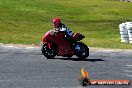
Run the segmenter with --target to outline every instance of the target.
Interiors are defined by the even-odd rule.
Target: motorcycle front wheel
[[[75,53],[77,57],[83,60],[84,59],[88,57],[89,55],[89,47],[88,49],[87,45],[83,44],[85,43],[79,42],[76,44],[80,46],[80,50],[75,50]]]
[[[46,59],[51,59],[55,57],[57,55],[55,47],[53,46],[50,48],[48,48],[47,44],[43,44],[41,48],[42,54],[46,57],[48,58]]]

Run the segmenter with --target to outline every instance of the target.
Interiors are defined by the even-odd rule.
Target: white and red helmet
[[[60,18],[54,18],[53,21],[54,27],[57,28],[60,26],[61,22]]]

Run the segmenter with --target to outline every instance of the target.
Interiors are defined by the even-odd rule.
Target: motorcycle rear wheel
[[[88,46],[81,42],[76,43],[80,46],[80,50],[78,51],[79,50],[75,50],[75,55],[79,58],[83,60],[89,56],[89,48],[87,47]]]
[[[51,59],[55,57],[57,54],[54,46],[51,46],[51,48],[48,48],[47,44],[43,44],[41,48],[42,54],[46,57],[48,58],[46,59]]]

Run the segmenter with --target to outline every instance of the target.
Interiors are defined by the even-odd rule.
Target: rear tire
[[[89,48],[87,47],[88,46],[81,42],[76,43],[80,46],[80,50],[78,51],[79,50],[75,50],[75,53],[77,57],[83,60],[89,56]]]
[[[42,54],[46,57],[48,58],[46,59],[51,59],[55,57],[57,54],[55,47],[52,45],[51,48],[50,47],[49,49],[47,44],[43,44],[41,48]]]

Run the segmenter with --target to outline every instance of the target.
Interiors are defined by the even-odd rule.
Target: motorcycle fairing
[[[66,40],[64,34],[63,33],[59,33],[52,35],[51,36],[51,31],[49,31],[44,35],[42,40],[45,45],[47,43],[48,44],[48,48],[51,48],[52,42],[56,44],[57,46],[58,56],[62,55],[61,56],[73,55],[74,52],[72,48],[71,47],[70,43]]]

